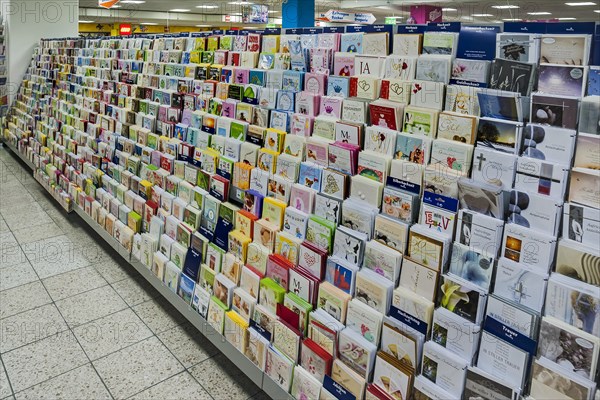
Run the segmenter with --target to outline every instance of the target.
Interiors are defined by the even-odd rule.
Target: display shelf
[[[11,143],[9,141],[3,140],[3,144],[9,149],[19,158],[26,164],[29,169],[33,171],[35,168],[34,164],[25,156],[19,152],[17,148]]]
[[[271,379],[268,375],[264,374],[262,390],[269,396],[273,399],[282,400],[295,400],[295,398],[280,387],[276,382]]]
[[[259,387],[263,387],[263,372],[232,345],[226,341],[225,337],[217,332],[205,319],[187,304],[174,292],[170,289],[150,271],[147,267],[134,257],[103,229],[82,209],[75,205],[74,212],[78,215],[124,259],[136,270],[170,303],[191,323],[195,326],[198,331],[241,370],[247,375],[250,380]],[[285,392],[281,391],[276,398],[281,399],[285,398]]]
[[[107,243],[120,255],[127,261],[130,262],[130,252],[126,249],[113,237],[104,229],[98,224],[78,206],[74,204],[73,210]]]
[[[219,333],[195,310],[160,280],[143,264],[132,256],[130,263],[154,288],[190,322],[195,326],[197,330],[244,373],[257,386],[262,387],[263,381],[263,372],[257,367],[244,355],[226,340],[224,336]]]

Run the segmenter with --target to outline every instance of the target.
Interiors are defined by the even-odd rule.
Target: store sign
[[[330,22],[350,23],[357,24],[372,24],[376,21],[376,17],[371,13],[350,13],[337,10],[330,10],[324,14],[324,19]]]
[[[384,24],[388,24],[395,25],[397,22],[397,18],[395,17],[385,17]]]
[[[132,33],[132,28],[131,24],[120,24],[119,29],[119,33],[121,36],[125,36],[133,34]]]
[[[98,0],[98,5],[101,7],[109,9],[110,8],[117,4],[120,0]]]

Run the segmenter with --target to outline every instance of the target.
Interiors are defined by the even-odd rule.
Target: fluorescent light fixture
[[[499,9],[516,9],[520,8],[519,6],[515,5],[495,5],[497,6],[492,6],[492,8]]]
[[[123,0],[119,3],[124,4],[142,4],[146,2],[145,0]]]
[[[80,20],[77,22],[82,23],[93,23],[96,21],[90,20]]]
[[[280,11],[276,10],[268,10],[268,13],[277,13]]]
[[[566,2],[565,4],[569,6],[593,6],[597,4],[594,2]]]
[[[475,17],[490,17],[494,15],[490,14],[482,13],[484,14],[473,14],[470,16]]]
[[[517,18],[506,18],[504,19],[503,20],[503,21],[507,21],[512,22],[516,21],[520,21],[523,19]]]
[[[216,9],[219,7],[216,5],[198,5],[200,6],[196,6],[196,8],[209,9]]]
[[[551,13],[549,12],[529,12],[526,14],[531,15],[551,15]]]
[[[227,4],[234,5],[249,5],[253,4],[252,2],[244,1],[232,1],[227,3]]]
[[[144,22],[139,24],[141,25],[154,26],[158,25],[158,23],[150,22]]]
[[[453,8],[442,8],[442,11],[450,12],[457,11],[457,9]]]
[[[600,9],[598,10],[594,10],[595,13],[600,13]]]
[[[572,17],[560,17],[562,18],[557,18],[557,20],[564,21],[575,20],[578,18]]]
[[[211,25],[195,25],[195,27],[203,28],[204,27],[211,27]]]
[[[255,29],[259,26],[245,26],[247,27],[242,27],[242,29]]]
[[[192,11],[189,9],[184,9],[177,8],[169,10],[169,12],[188,12]]]

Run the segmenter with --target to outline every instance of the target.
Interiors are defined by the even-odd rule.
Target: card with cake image
[[[576,97],[550,96],[536,93],[531,95],[531,110],[530,121],[537,124],[548,125],[560,128],[569,129],[577,129],[579,101]]]
[[[478,122],[478,118],[475,116],[458,113],[450,111],[445,111],[440,113],[438,119],[437,138],[452,140],[463,143],[474,144],[476,135]]]
[[[380,351],[377,354],[373,376],[373,384],[377,386],[390,396],[392,399],[401,400],[410,398],[411,394],[412,383],[414,379],[414,372],[387,353]]]

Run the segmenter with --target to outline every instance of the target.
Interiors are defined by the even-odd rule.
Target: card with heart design
[[[441,111],[443,108],[445,85],[439,82],[432,82],[424,80],[416,80],[412,82],[410,100],[411,105],[415,106],[435,109]]]
[[[380,98],[381,98],[397,102],[399,103],[408,104],[410,100],[412,85],[410,81],[397,78],[388,78],[382,80]]]
[[[326,251],[315,246],[308,242],[304,242],[299,249],[299,255],[298,266],[299,266],[305,269],[317,278],[322,280],[324,277],[327,255]]]
[[[359,75],[351,78],[350,83],[350,94],[352,97],[356,97],[365,99],[370,100],[374,100],[378,98],[380,90],[381,80],[379,77],[371,75]]]
[[[406,80],[410,80],[414,79],[416,62],[416,57],[408,57],[396,55],[391,55],[386,57],[384,65],[384,77],[390,79],[394,78],[399,79]]]

